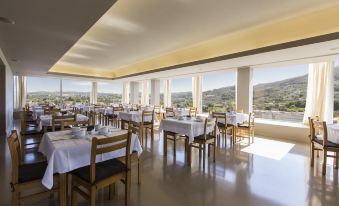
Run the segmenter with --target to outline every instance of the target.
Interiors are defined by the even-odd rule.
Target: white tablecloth
[[[128,121],[138,122],[138,123],[142,122],[142,112],[140,111],[132,111],[128,112],[119,112],[119,118],[123,120]],[[145,119],[146,122],[150,122],[151,121],[151,117],[149,116],[148,115]],[[157,121],[156,115],[154,115],[155,121]]]
[[[172,118],[168,118],[162,120],[159,128],[160,136],[163,136],[163,131],[168,131],[183,135],[185,135],[189,137],[189,142],[192,142],[194,139],[194,137],[204,134],[204,121],[200,122],[198,122],[192,119],[190,120],[180,120]],[[213,131],[214,128],[215,127],[211,126],[206,129],[208,133]]]
[[[176,109],[174,110],[175,114],[175,116],[189,116],[189,109],[184,108],[182,109]]]
[[[39,110],[40,109],[41,111],[42,107],[42,106],[37,105],[33,105],[32,106],[31,105],[32,111]]]
[[[45,126],[52,126],[52,116],[50,115],[41,115],[39,120],[38,123],[39,123],[38,126],[38,130],[42,130],[42,127]],[[76,121],[79,122],[85,122],[89,120],[90,119],[86,116],[81,114],[77,114],[77,116]]]
[[[230,113],[226,114],[226,118],[227,124],[235,125],[240,124],[244,122],[249,120],[249,115],[244,113],[228,114]],[[226,123],[224,121],[224,119],[218,119],[218,122],[222,123]]]
[[[40,116],[44,114],[44,110],[42,109],[35,109],[34,111],[33,109],[32,115],[34,120],[36,120],[40,118]]]
[[[42,180],[42,183],[46,188],[51,189],[53,186],[53,174],[57,173],[61,174],[66,173],[79,168],[86,166],[90,164],[91,152],[91,141],[88,139],[73,139],[70,130],[65,130],[67,131],[62,131],[45,133],[41,141],[39,148],[39,152],[43,153],[47,157],[48,165],[46,171]],[[97,156],[97,162],[103,161],[114,158],[125,156],[125,149],[121,149],[116,151]],[[131,152],[136,151],[140,157],[142,149],[138,136],[133,134],[131,140]],[[112,132],[109,136],[115,136],[128,132],[125,130],[121,130]],[[91,137],[95,136],[99,138],[105,138],[105,136],[97,135],[92,135]]]
[[[331,143],[339,144],[339,124],[328,124],[327,127],[328,137],[328,141],[333,142]]]

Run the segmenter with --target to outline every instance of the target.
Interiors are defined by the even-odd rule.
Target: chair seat
[[[113,176],[122,172],[127,171],[127,168],[125,164],[120,161],[116,159],[113,159],[105,161],[97,163],[96,164],[96,175],[95,179],[97,183],[98,182],[107,178]],[[87,182],[90,182],[90,166],[86,166],[75,170],[71,172],[73,176],[74,175],[77,176]]]
[[[196,140],[205,140],[205,139],[204,135],[200,135],[196,137],[193,138]],[[208,134],[206,136],[206,140],[214,139],[215,137],[215,136]]]
[[[18,179],[19,183],[22,183],[40,179],[42,179],[45,173],[47,166],[47,162],[43,161],[45,162],[40,162],[29,164],[24,164],[19,166],[19,177]]]
[[[119,116],[116,114],[107,114],[106,116],[109,118],[117,118]]]
[[[225,128],[225,124],[220,122],[218,122],[217,125],[219,128]],[[227,127],[231,127],[234,125],[228,124],[227,123]]]
[[[250,127],[249,124],[245,123],[246,124],[238,124],[237,126],[240,128],[249,128]]]
[[[328,147],[332,147],[339,148],[339,144],[338,144],[328,141],[327,144]],[[323,140],[320,140],[316,138],[317,139],[312,140],[315,142],[319,144],[323,145]]]

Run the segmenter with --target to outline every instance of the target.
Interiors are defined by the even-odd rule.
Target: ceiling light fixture
[[[0,15],[0,22],[2,23],[11,24],[15,24],[15,21],[5,17],[1,17]]]

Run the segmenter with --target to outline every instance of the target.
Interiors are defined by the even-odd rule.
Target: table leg
[[[59,174],[59,205],[62,206],[66,206],[67,204],[67,174],[65,173],[63,174]]]

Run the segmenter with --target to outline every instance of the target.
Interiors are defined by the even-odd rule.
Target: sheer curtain
[[[320,63],[310,64],[309,67],[307,94],[306,104],[304,116],[304,123],[308,124],[308,117],[312,117],[319,116],[320,121],[325,121],[329,123],[333,123],[333,107],[334,85],[334,67],[333,62],[322,62]]]
[[[122,102],[124,104],[129,104],[129,89],[130,91],[129,85],[130,87],[129,82],[125,82],[123,83],[123,87]]]
[[[164,88],[164,108],[169,107],[171,107],[171,80],[164,80],[163,86]]]
[[[143,82],[142,80],[141,87],[142,85],[141,100],[141,104],[144,105],[149,105],[149,93],[148,86],[149,88],[148,80],[144,80]]]
[[[97,102],[97,82],[92,82],[92,87],[90,99],[90,103],[92,104],[96,104]]]
[[[197,108],[198,113],[201,113],[202,111],[202,76],[195,76],[193,77],[192,78],[192,91],[193,107]]]
[[[15,90],[14,99],[14,108],[15,110],[19,110],[25,107],[26,101],[26,94],[27,96],[26,87],[26,77],[24,76],[14,76],[14,92]]]

